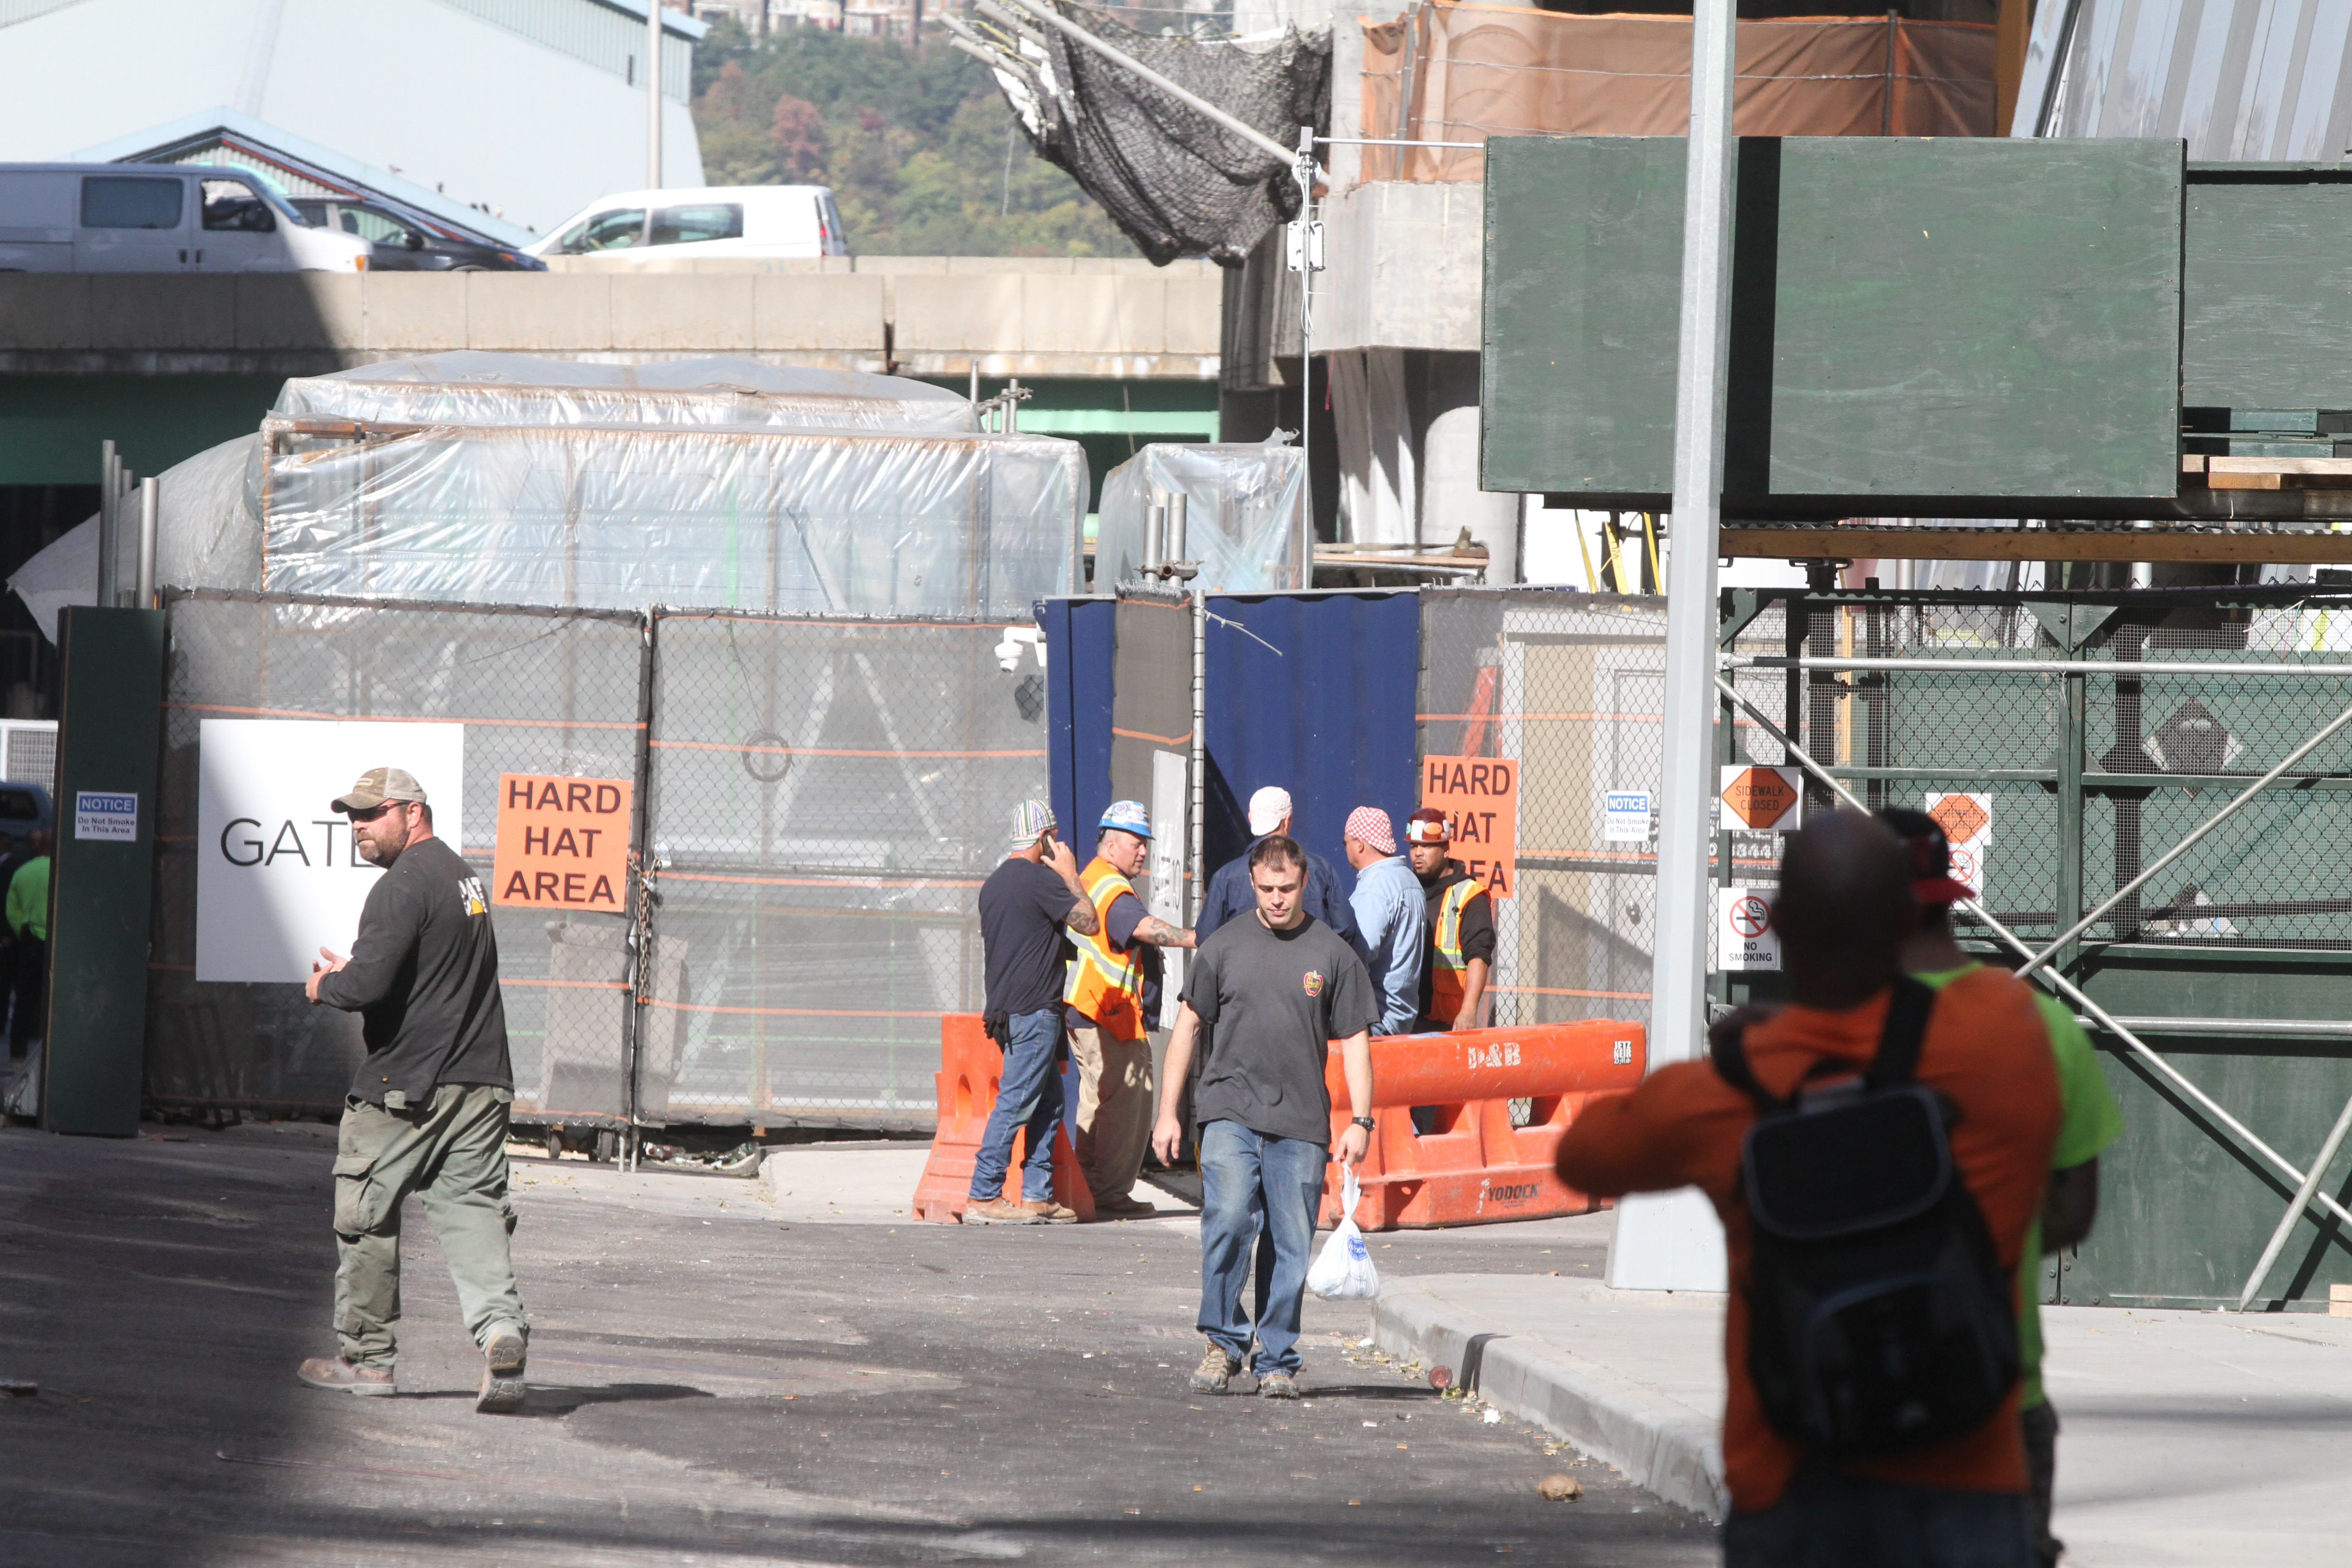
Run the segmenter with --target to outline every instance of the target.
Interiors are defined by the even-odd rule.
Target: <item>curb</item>
[[[1535,1422],[1665,1500],[1720,1524],[1729,1511],[1717,1420],[1595,1363],[1530,1338],[1513,1337],[1498,1326],[1403,1281],[1386,1289],[1372,1305],[1372,1334],[1381,1349],[1460,1369],[1457,1379],[1486,1402],[1514,1415]]]

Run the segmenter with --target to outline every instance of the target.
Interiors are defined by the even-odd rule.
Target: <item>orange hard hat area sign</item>
[[[1422,761],[1421,805],[1445,813],[1452,833],[1447,853],[1496,899],[1511,898],[1516,889],[1516,821],[1522,779],[1520,763],[1510,759],[1427,755]]]
[[[1790,832],[1801,826],[1803,791],[1800,771],[1790,767],[1734,764],[1722,768],[1721,800],[1729,812],[1734,829],[1759,832]]]
[[[625,911],[633,789],[632,781],[506,773],[500,775],[492,897],[495,904],[618,913]]]

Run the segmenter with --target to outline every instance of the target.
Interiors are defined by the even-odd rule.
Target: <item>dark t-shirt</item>
[[[368,892],[351,957],[343,970],[320,976],[317,995],[321,1005],[361,1013],[367,1056],[357,1070],[351,1092],[357,1099],[382,1105],[396,1091],[411,1108],[425,1105],[439,1082],[514,1087],[499,979],[497,946],[486,890],[476,870],[445,841],[437,837],[410,844]]]
[[[1270,931],[1254,911],[1221,926],[1201,947],[1188,973],[1184,999],[1203,1020],[1214,1026],[1214,1046],[1195,1089],[1195,1115],[1200,1123],[1230,1119],[1264,1135],[1329,1144],[1330,1100],[1325,1080],[1329,1042],[1368,1029],[1378,1015],[1375,994],[1363,965],[1349,943],[1312,916],[1287,931]]]
[[[1014,1016],[1047,1009],[1060,1001],[1065,986],[1068,952],[1062,921],[1076,903],[1068,884],[1051,868],[1018,856],[1007,858],[985,880],[977,899],[984,952],[985,1014]]]

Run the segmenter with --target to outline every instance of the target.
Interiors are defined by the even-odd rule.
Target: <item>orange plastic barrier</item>
[[[977,1015],[945,1015],[941,1020],[942,1067],[937,1077],[938,1131],[912,1205],[917,1217],[939,1223],[958,1224],[966,1206],[982,1133],[998,1098],[1003,1053],[986,1036]],[[1076,1164],[1066,1121],[1056,1131],[1053,1162],[1056,1201],[1076,1211],[1082,1222],[1095,1219],[1094,1202]],[[1016,1132],[1007,1173],[1004,1195],[1018,1201],[1025,1132]]]
[[[1646,1037],[1637,1022],[1600,1020],[1528,1027],[1376,1038],[1372,1043],[1375,1129],[1359,1174],[1364,1194],[1355,1217],[1365,1231],[1453,1226],[1583,1214],[1607,1205],[1565,1185],[1553,1171],[1557,1147],[1567,1128],[1592,1097],[1634,1089],[1643,1077]],[[1335,1047],[1327,1067],[1334,1145],[1351,1118],[1340,1053]],[[1336,1159],[1328,1168],[1321,1224],[1338,1223],[1341,1169]],[[1412,1107],[1433,1107],[1436,1124],[1428,1134],[1413,1131]],[[1533,1114],[1526,1126],[1512,1126],[1510,1101],[1531,1100]]]

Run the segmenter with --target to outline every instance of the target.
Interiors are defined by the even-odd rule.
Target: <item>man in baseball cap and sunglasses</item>
[[[418,1194],[441,1245],[467,1327],[485,1354],[477,1411],[503,1414],[522,1409],[528,1324],[512,1271],[509,1239],[514,1225],[505,1145],[514,1089],[488,900],[481,878],[450,844],[436,836],[427,794],[408,771],[382,766],[365,772],[331,808],[350,819],[354,858],[383,868],[363,906],[355,942],[348,958],[323,948],[305,987],[312,1003],[362,1014],[366,1055],[348,1092],[334,1165],[333,1227],[338,1240],[335,1315],[341,1354],[304,1361],[298,1375],[313,1387],[379,1396],[394,1393],[395,1324],[399,1317],[400,1215],[406,1195]]]

